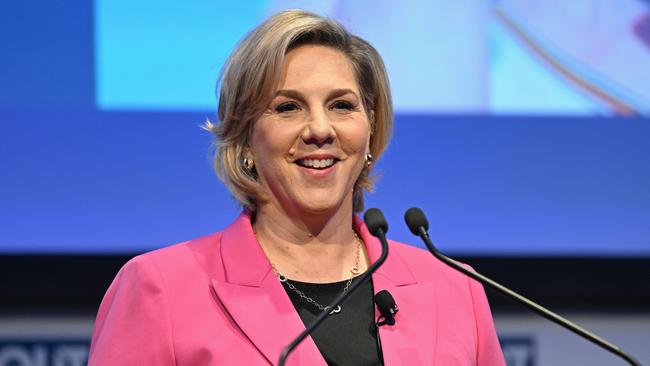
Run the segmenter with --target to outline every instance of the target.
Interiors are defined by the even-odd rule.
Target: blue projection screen
[[[611,256],[650,256],[650,24],[650,11],[647,1],[619,1],[611,12],[611,2],[580,0],[569,5],[558,1],[415,1],[408,8],[393,2],[344,1],[306,2],[257,1],[239,5],[196,0],[190,3],[116,0],[91,3],[77,0],[66,9],[47,3],[35,10],[27,4],[12,4],[13,10],[0,15],[5,26],[0,32],[8,47],[0,62],[0,76],[4,86],[0,90],[0,253],[137,253],[214,232],[226,226],[242,210],[211,171],[212,137],[199,127],[207,119],[215,120],[216,101],[214,87],[222,63],[244,33],[271,13],[287,8],[306,8],[337,19],[375,45],[385,59],[393,87],[396,112],[395,132],[387,153],[378,163],[376,192],[367,195],[367,207],[379,207],[387,214],[391,238],[419,245],[403,224],[402,213],[411,206],[421,206],[430,218],[432,238],[449,253],[474,255]]]

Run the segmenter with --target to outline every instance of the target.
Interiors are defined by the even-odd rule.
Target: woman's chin
[[[314,216],[318,216],[336,213],[341,207],[340,202],[334,202],[330,201],[321,201],[311,202],[305,203],[298,205],[298,210],[301,214]]]

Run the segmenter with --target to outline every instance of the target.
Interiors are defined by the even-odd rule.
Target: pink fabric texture
[[[133,258],[121,269],[105,295],[98,312],[89,357],[89,365],[275,365],[283,348],[303,330],[304,326],[285,291],[275,276],[255,237],[247,214],[243,213],[224,231],[147,253]],[[488,366],[505,365],[484,291],[480,284],[449,268],[421,249],[390,241],[390,253],[385,263],[373,276],[374,291],[389,290],[399,307],[395,326],[381,326],[379,333],[386,365],[473,365]],[[288,358],[287,365],[326,365],[312,338],[308,337]],[[366,245],[371,261],[378,259],[381,250],[379,241],[370,235],[362,221],[355,216],[354,225]]]

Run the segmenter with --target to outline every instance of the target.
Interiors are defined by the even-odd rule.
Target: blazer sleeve
[[[160,273],[154,263],[146,256],[138,256],[127,263],[120,271],[110,286],[101,303],[96,320],[89,355],[89,366],[113,365],[175,365],[171,322],[168,299]]]
[[[468,277],[470,289],[473,305],[476,323],[477,341],[478,344],[476,357],[478,366],[505,366],[505,362],[501,347],[497,336],[489,305],[483,286],[478,282]]]

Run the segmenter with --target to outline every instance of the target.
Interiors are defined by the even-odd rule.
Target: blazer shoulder
[[[219,276],[221,267],[220,246],[222,232],[217,232],[208,235],[168,246],[138,255],[125,264],[122,270],[127,270],[131,267],[140,267],[145,262],[154,267],[162,279],[169,281],[171,283],[187,280],[192,277],[199,276],[206,278],[213,278]]]
[[[425,282],[452,281],[458,284],[457,280],[467,284],[467,279],[465,275],[448,266],[439,260],[425,249],[412,245],[390,240],[390,250],[394,251],[405,263],[419,282]],[[466,264],[459,262],[462,265],[468,268],[472,268]]]

